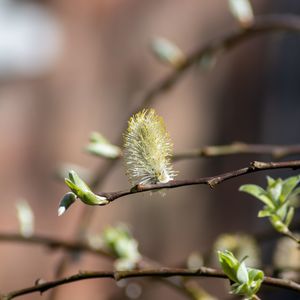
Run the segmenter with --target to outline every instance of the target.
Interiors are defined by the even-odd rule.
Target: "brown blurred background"
[[[84,206],[77,202],[63,217],[57,217],[58,203],[68,188],[54,177],[55,170],[65,163],[74,163],[93,171],[107,164],[103,160],[92,157],[83,151],[91,131],[97,130],[115,143],[127,120],[128,114],[141,93],[170,72],[170,68],[159,63],[149,51],[149,43],[154,36],[162,36],[174,41],[184,52],[189,53],[216,37],[238,26],[228,9],[227,1],[215,0],[174,0],[152,1],[130,0],[57,0],[39,1],[3,0],[0,4],[0,125],[1,142],[0,147],[1,232],[18,232],[15,203],[21,198],[26,199],[35,213],[35,232],[72,240],[76,238],[75,232]],[[205,72],[195,67],[168,93],[156,99],[153,106],[165,120],[177,151],[213,144],[222,144],[238,141],[253,143],[299,144],[300,90],[300,37],[295,34],[271,34],[249,40],[219,58],[214,69]],[[249,182],[265,184],[265,174],[244,177],[224,183],[213,190],[205,186],[187,187],[169,191],[164,199],[157,195],[141,194],[127,197],[108,206],[97,208],[89,228],[89,233],[99,233],[108,224],[112,225],[120,221],[128,223],[139,242],[141,252],[165,265],[174,266],[182,262],[193,250],[208,251],[218,233],[236,231],[255,232],[268,227],[267,221],[255,218],[259,205],[237,191],[240,184]],[[35,246],[1,243],[0,248],[0,291],[4,292],[32,285],[37,278],[54,279],[54,269],[63,253]],[[271,159],[267,157],[249,155],[177,162],[174,168],[180,171],[178,178],[190,178],[213,175],[247,165],[252,159]],[[56,299],[125,299],[124,292],[109,280],[92,280],[60,287]],[[255,14],[274,13],[300,13],[300,1],[257,1],[252,1]],[[81,269],[107,269],[111,267],[109,263],[84,254],[80,260],[69,265],[64,274],[72,274]],[[158,283],[145,286],[141,299],[184,299],[169,288]],[[129,187],[122,165],[118,164],[106,179],[101,190],[112,191]],[[23,299],[47,299],[47,292],[44,296],[30,295]],[[211,284],[207,290],[218,293]],[[289,172],[281,171],[279,176],[285,176]]]

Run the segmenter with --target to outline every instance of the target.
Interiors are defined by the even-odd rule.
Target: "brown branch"
[[[103,256],[109,258],[113,258],[113,256],[108,252],[102,249],[95,248],[91,246],[86,243],[80,242],[74,242],[66,241],[61,239],[49,237],[44,235],[36,235],[25,237],[20,234],[16,233],[0,233],[0,241],[10,242],[14,242],[27,244],[42,245],[51,249],[64,249],[68,251],[82,251],[93,254]]]
[[[116,192],[106,193],[100,193],[100,195],[106,197],[109,203],[121,197],[137,193],[162,189],[168,189],[180,187],[184,186],[204,184],[208,185],[213,188],[218,184],[227,180],[247,174],[252,173],[268,170],[275,169],[280,169],[285,168],[296,169],[300,168],[300,159],[295,161],[275,162],[263,162],[255,161],[251,162],[249,166],[243,168],[218,175],[209,177],[205,177],[193,179],[181,180],[174,180],[167,183],[161,183],[145,185],[138,185],[129,190],[125,190]]]
[[[235,142],[227,145],[205,146],[201,148],[183,152],[175,153],[173,158],[175,161],[185,159],[197,158],[202,157],[212,157],[229,155],[244,154],[264,154],[271,155],[275,159],[281,159],[284,157],[292,155],[300,154],[300,145],[272,145],[254,144],[250,144],[239,142]]]
[[[82,241],[74,242],[66,241],[56,238],[49,237],[44,235],[34,235],[29,237],[25,237],[20,234],[16,233],[0,233],[0,242],[14,242],[27,244],[38,245],[48,247],[53,250],[59,249],[63,249],[67,251],[82,251],[107,258],[113,260],[118,258],[114,254],[107,251],[103,249],[93,247],[86,243],[80,242]],[[186,282],[180,281],[176,282],[167,280],[164,280],[163,282],[176,289],[185,295],[192,299],[194,299],[193,295],[190,291],[186,285]],[[144,256],[143,256],[136,267],[141,268],[158,268],[161,266],[156,262]]]
[[[223,278],[227,278],[223,272],[215,269],[204,267],[202,267],[196,270],[173,268],[146,269],[123,271],[81,271],[77,274],[60,279],[37,284],[33,286],[26,288],[10,292],[1,296],[0,300],[9,300],[20,296],[37,292],[43,293],[44,292],[55,287],[73,282],[95,278],[110,278],[116,281],[128,278],[156,277],[161,278],[166,278],[175,276],[192,277],[204,277]],[[277,287],[292,290],[300,292],[300,284],[290,280],[270,277],[265,277],[262,284]]]
[[[182,64],[163,80],[159,82],[145,92],[141,99],[141,103],[143,103],[143,107],[148,105],[158,96],[170,90],[190,67],[199,62],[206,55],[218,54],[221,49],[223,52],[231,49],[245,40],[261,34],[276,32],[300,32],[300,18],[295,15],[266,15],[262,16],[256,17],[253,23],[246,28],[239,28],[221,36],[211,41],[206,45],[198,49],[186,59],[184,63]]]

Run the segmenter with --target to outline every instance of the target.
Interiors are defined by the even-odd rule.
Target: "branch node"
[[[123,272],[118,271],[114,271],[113,273],[113,277],[115,281],[119,281],[123,278],[122,273]]]
[[[211,188],[213,189],[215,186],[221,182],[221,177],[217,176],[219,177],[215,177],[207,181],[207,183],[210,187]]]
[[[250,164],[250,169],[254,170],[257,169],[261,169],[265,168],[268,164],[264,162],[254,161],[253,160]]]
[[[34,283],[35,286],[37,286],[41,284],[46,283],[46,280],[41,278],[37,278]]]

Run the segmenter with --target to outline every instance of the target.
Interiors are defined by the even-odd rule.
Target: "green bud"
[[[77,197],[73,192],[69,192],[65,194],[61,201],[59,205],[58,212],[58,216],[61,216],[75,201]]]
[[[84,203],[88,205],[104,205],[109,203],[109,202],[106,197],[100,196],[93,193],[87,184],[79,177],[75,171],[71,170],[69,173],[69,178],[65,178],[65,182],[74,194]]]
[[[92,132],[90,138],[90,143],[87,145],[86,150],[90,153],[97,156],[101,157],[114,159],[120,157],[122,153],[121,149],[119,147],[112,144],[103,136],[100,133],[96,132]]]

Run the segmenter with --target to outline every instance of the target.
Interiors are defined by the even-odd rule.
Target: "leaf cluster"
[[[224,272],[228,277],[232,283],[231,286],[231,293],[238,295],[242,295],[246,297],[246,299],[253,299],[258,291],[264,278],[264,274],[262,270],[246,267],[245,261],[246,257],[240,261],[234,256],[232,252],[226,250],[224,251],[218,251],[218,258],[222,268]]]
[[[300,181],[300,175],[296,176],[290,177],[284,180],[280,178],[274,179],[267,175],[267,185],[266,190],[257,185],[252,184],[242,185],[239,190],[247,193],[253,196],[259,200],[264,203],[264,208],[258,212],[258,217],[268,217],[270,221],[273,226],[278,232],[285,233],[289,233],[289,226],[294,216],[295,208],[293,205],[292,201],[300,192],[300,188],[296,188]]]

